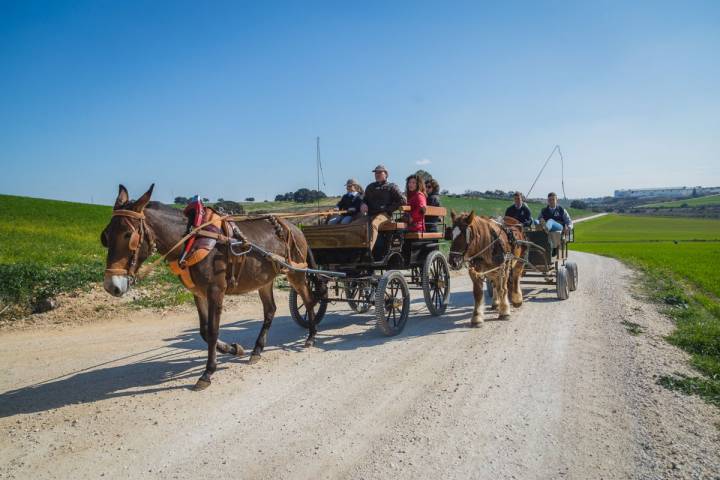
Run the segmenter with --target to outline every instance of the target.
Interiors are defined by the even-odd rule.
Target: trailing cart
[[[566,234],[559,232],[548,232],[539,225],[525,230],[528,246],[524,260],[526,266],[524,277],[537,278],[543,278],[547,284],[555,284],[557,299],[564,300],[568,298],[570,292],[576,290],[578,283],[578,267],[576,263],[568,259],[568,244],[574,241],[574,233],[572,229]]]
[[[410,290],[417,289],[423,291],[425,303],[430,313],[435,316],[443,314],[447,308],[450,292],[450,271],[446,255],[441,252],[440,247],[443,237],[446,209],[441,207],[427,207],[426,215],[436,216],[443,220],[437,226],[438,232],[408,232],[406,224],[400,221],[399,215],[380,226],[378,238],[374,250],[370,249],[370,226],[366,217],[347,224],[327,224],[303,226],[302,230],[310,247],[319,272],[310,274],[308,278],[318,303],[314,308],[317,323],[321,322],[330,303],[346,303],[356,313],[366,313],[372,309],[379,329],[388,336],[397,335],[402,331],[408,319],[410,308]],[[294,321],[303,328],[308,328],[307,311],[301,297],[291,288],[289,302],[291,315]]]

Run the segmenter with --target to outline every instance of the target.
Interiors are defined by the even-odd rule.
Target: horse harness
[[[492,269],[480,272],[481,276],[500,269],[512,260],[516,258],[512,252],[518,241],[511,227],[509,227],[503,223],[496,221],[494,222],[503,230],[507,237],[510,248],[507,252],[503,247],[502,260],[500,265]],[[467,247],[465,252],[449,252],[451,253],[462,254],[464,257],[464,261],[468,263],[469,267],[473,268],[473,263],[489,249],[502,239],[492,227],[489,232],[494,239],[487,246],[480,251],[468,257],[467,256]],[[467,228],[471,228],[469,224]]]

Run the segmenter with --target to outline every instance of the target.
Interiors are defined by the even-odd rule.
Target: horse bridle
[[[141,247],[146,236],[151,239],[150,243],[152,251],[152,232],[146,225],[144,213],[125,209],[120,209],[112,211],[112,217],[123,217],[124,222],[129,226],[132,232],[130,238],[128,246],[130,253],[126,268],[105,268],[105,274],[114,275],[124,275],[134,279],[136,266],[137,265]],[[129,219],[135,219],[139,220],[139,227],[137,229]]]
[[[457,251],[449,251],[449,255],[450,254],[462,255],[463,259],[463,264],[471,262],[476,258],[480,256],[487,250],[495,244],[495,243],[501,239],[497,236],[493,241],[480,251],[476,253],[469,257],[467,255],[467,251],[469,250],[471,242],[467,238],[465,251],[461,252]],[[466,229],[470,229],[472,224],[468,224]]]

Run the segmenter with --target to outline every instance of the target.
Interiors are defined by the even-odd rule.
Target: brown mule
[[[510,313],[510,305],[508,301],[509,285],[513,288],[513,304],[522,304],[522,294],[519,287],[519,281],[522,271],[516,271],[518,262],[511,257],[522,252],[518,248],[513,246],[505,230],[492,219],[475,215],[474,211],[469,214],[451,212],[452,225],[452,241],[449,258],[451,268],[458,269],[467,261],[469,274],[473,284],[474,308],[470,326],[480,326],[483,321],[482,307],[483,303],[483,284],[486,277],[491,280],[494,287],[494,301],[496,298],[499,318],[507,318]]]
[[[283,273],[275,261],[252,252],[238,259],[228,255],[227,245],[219,243],[202,261],[188,268],[195,287],[193,291],[200,322],[200,333],[208,346],[208,358],[205,370],[194,387],[198,390],[207,388],[217,367],[217,352],[241,356],[244,352],[240,345],[231,345],[219,340],[219,328],[224,296],[241,294],[257,290],[263,304],[264,321],[250,359],[251,364],[260,358],[276,309],[273,293],[274,278]],[[136,201],[131,201],[124,186],[120,185],[111,220],[101,234],[101,242],[108,249],[104,287],[113,296],[123,296],[134,281],[139,268],[155,249],[169,261],[178,260],[180,248],[170,251],[185,234],[186,222],[180,210],[150,201],[153,186]],[[244,239],[296,264],[307,264],[314,267],[312,256],[302,232],[295,226],[282,220],[265,218],[243,221],[240,226]],[[304,272],[289,271],[286,278],[307,306],[309,331],[305,346],[312,347],[317,332],[313,308],[317,302],[313,295]]]

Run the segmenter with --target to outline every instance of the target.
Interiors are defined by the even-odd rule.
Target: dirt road
[[[544,285],[524,284],[528,300],[508,321],[497,321],[491,311],[482,329],[468,328],[473,303],[467,276],[454,277],[452,307],[443,318],[430,318],[418,297],[403,335],[384,338],[367,317],[331,306],[314,349],[302,350],[303,332],[288,319],[286,294],[278,294],[279,309],[262,362],[249,366],[246,359],[224,357],[210,389],[198,393],[190,390],[205,362],[205,348],[197,333],[194,315],[155,316],[83,326],[0,334],[0,478],[432,478],[712,478],[720,476],[718,410],[698,400],[662,388],[655,383],[659,375],[687,371],[686,356],[660,338],[671,330],[671,323],[631,295],[632,273],[614,260],[574,252],[580,270],[580,287],[563,303]],[[251,347],[259,328],[260,303],[249,303],[226,312],[221,337]],[[639,337],[628,334],[622,320],[636,322],[645,330]]]

